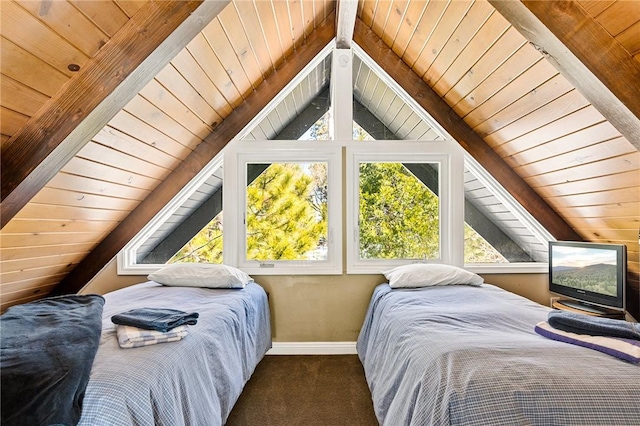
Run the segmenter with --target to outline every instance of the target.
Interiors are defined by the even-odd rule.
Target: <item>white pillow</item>
[[[399,266],[390,270],[383,272],[388,281],[391,288],[412,288],[429,286],[448,285],[454,285],[458,284],[478,286],[484,282],[483,278],[476,274],[454,266],[442,264],[434,264],[418,263]]]
[[[249,275],[238,269],[230,266],[219,264],[208,264],[186,263],[184,264],[172,264],[162,268],[155,272],[148,275],[148,279],[167,286],[203,287],[210,288],[244,288],[247,283],[253,280]]]

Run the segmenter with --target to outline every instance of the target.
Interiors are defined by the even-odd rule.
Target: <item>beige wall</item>
[[[375,286],[385,281],[383,275],[342,275],[340,276],[254,276],[255,281],[262,285],[269,294],[271,312],[273,340],[277,342],[348,342],[356,340],[366,312],[371,295]],[[547,274],[523,274],[503,275],[485,275],[485,282],[491,283],[547,306],[551,296],[547,290]],[[118,276],[116,272],[116,263],[113,259],[81,292],[85,294],[90,293],[102,294],[137,283],[146,281],[146,276]]]

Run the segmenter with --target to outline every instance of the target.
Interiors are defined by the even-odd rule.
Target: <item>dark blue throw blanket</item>
[[[112,316],[111,320],[115,324],[132,326],[144,329],[166,332],[176,327],[183,325],[193,325],[197,323],[198,313],[187,313],[179,310],[162,308],[141,308],[134,309]]]
[[[617,320],[608,318],[604,318],[558,310],[553,310],[548,315],[548,321],[549,325],[556,329],[572,333],[596,336],[614,337],[640,340],[640,324],[628,322],[623,320]]]
[[[1,396],[1,422],[3,426],[16,425],[76,425],[80,419],[84,394],[100,340],[104,299],[97,295],[70,295],[47,298],[26,304],[10,307],[0,318],[1,349],[0,354]]]

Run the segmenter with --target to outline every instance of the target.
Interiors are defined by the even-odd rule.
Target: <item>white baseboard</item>
[[[267,353],[266,355],[332,355],[357,354],[356,347],[356,342],[273,342],[272,347]]]

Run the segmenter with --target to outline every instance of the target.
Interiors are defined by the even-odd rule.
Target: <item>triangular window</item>
[[[438,143],[455,144],[436,122],[356,46],[353,50],[351,69],[352,93],[333,92],[331,78],[345,80],[332,71],[335,53],[329,45],[277,98],[236,137],[237,141],[255,142],[268,150],[269,146],[265,141],[285,140],[316,141],[330,141],[339,121],[344,119],[335,108],[336,102],[352,104],[351,120],[345,128],[352,128],[352,143],[385,141],[399,148],[410,140],[425,145],[412,145],[417,152],[427,151]],[[442,245],[437,256],[413,253],[409,258],[419,257],[470,265],[500,265],[529,264],[547,261],[547,241],[553,239],[475,160],[465,154],[463,164],[464,204],[453,208],[464,212],[464,228],[451,237],[450,257],[441,257]],[[226,223],[223,228],[222,189],[225,176],[221,154],[190,184],[124,249],[119,257],[119,271],[127,273],[147,273],[160,264],[176,262],[236,262],[223,256],[223,234],[232,224]],[[389,159],[388,167],[401,167],[396,171],[438,195],[437,190],[424,174],[425,166],[407,167],[413,163]],[[310,251],[320,254],[323,249],[318,245]],[[277,167],[285,164],[275,160]],[[434,185],[444,185],[439,179]]]

